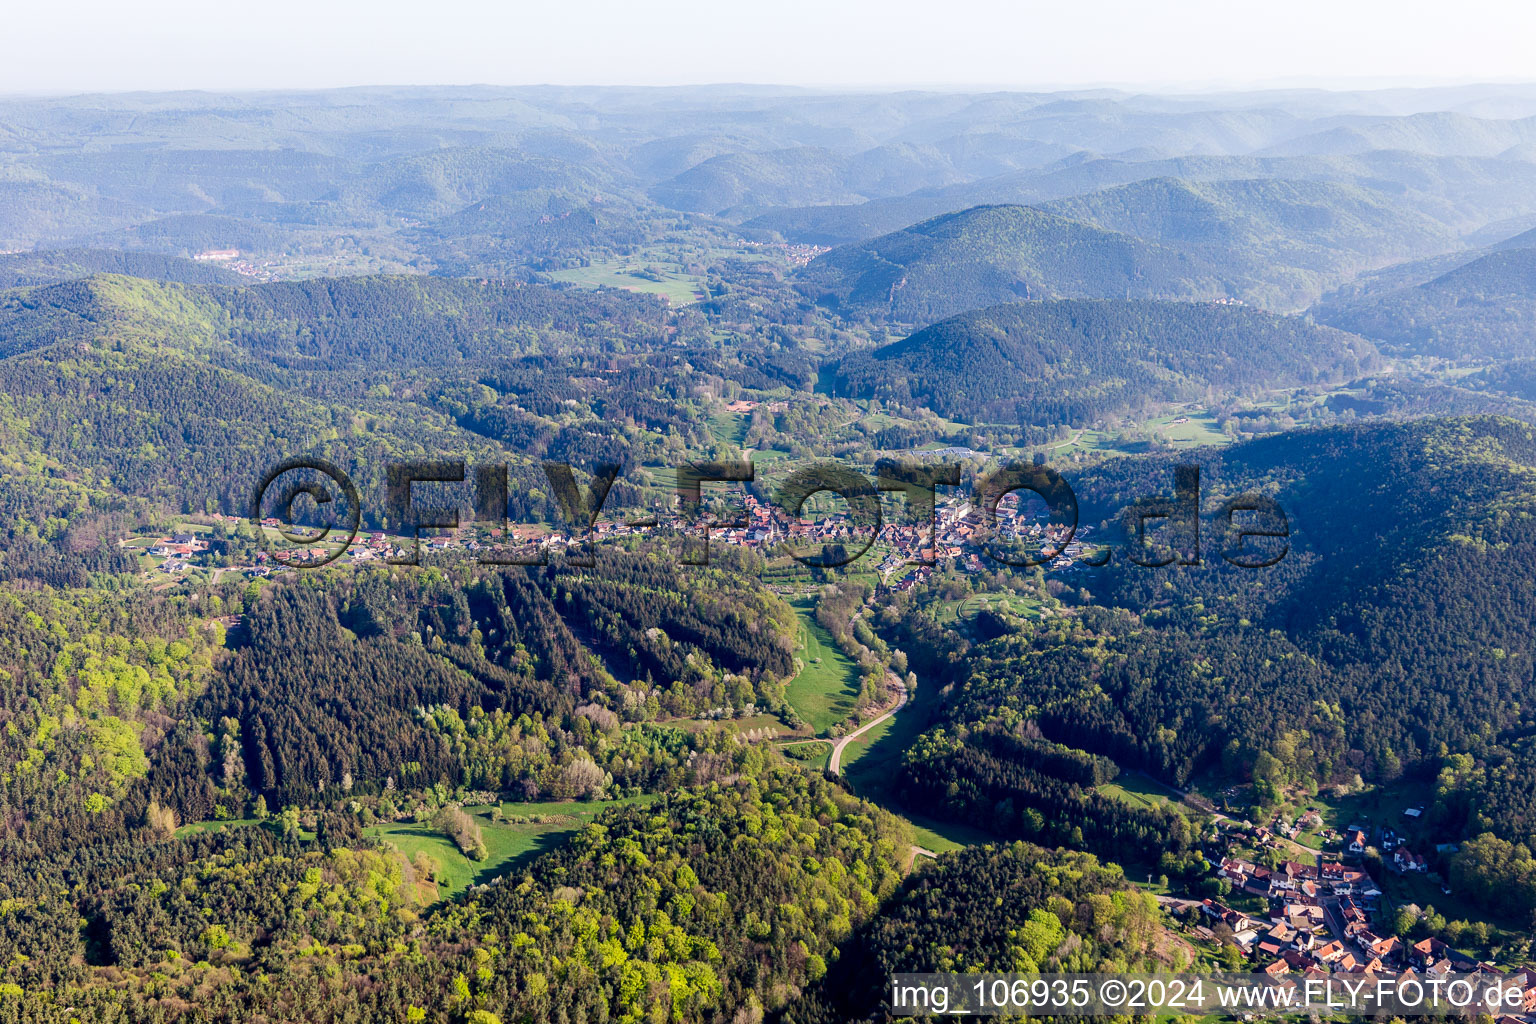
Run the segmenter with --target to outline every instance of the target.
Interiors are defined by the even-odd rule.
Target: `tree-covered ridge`
[[[969,312],[927,327],[898,342],[845,358],[836,368],[835,383],[841,393],[910,407],[931,408],[942,416],[977,422],[1049,423],[1082,426],[1111,413],[1194,397],[1211,386],[1236,395],[1246,390],[1348,380],[1379,364],[1374,348],[1365,340],[1301,320],[1225,304],[1098,300],[1069,300],[1010,304]]]
[[[685,1019],[730,1020],[745,1007],[779,1007],[826,972],[836,944],[873,916],[898,887],[909,836],[897,820],[826,783],[785,767],[730,785],[717,785],[673,799],[661,807],[624,810],[592,827],[569,848],[539,863],[521,885],[500,885],[469,910],[477,928],[489,926],[508,936],[502,969],[483,979],[483,1000],[538,1019],[554,1019],[573,1004],[608,1003],[612,1013],[638,1020],[657,994]],[[551,934],[526,936],[523,922],[542,919],[556,925]],[[548,980],[547,992],[533,979],[538,974]]]
[[[73,526],[107,514],[131,518],[158,508],[161,515],[213,511],[246,517],[257,480],[280,459],[304,455],[331,458],[353,477],[363,494],[370,525],[382,517],[386,464],[393,461],[455,457],[492,461],[498,453],[482,438],[454,426],[444,414],[383,399],[365,407],[315,399],[181,352],[85,344],[32,352],[0,361],[0,428],[19,472],[7,473],[0,490],[12,537],[32,532],[54,541]],[[553,510],[524,500],[517,502],[518,514]],[[519,466],[528,479],[539,480],[535,466]]]
[[[794,673],[798,625],[790,608],[746,578],[716,567],[688,575],[664,557],[606,555],[592,572],[511,569],[451,580],[435,572],[366,573],[320,590],[302,586],[274,588],[248,608],[232,649],[194,709],[203,722],[216,723],[222,761],[199,757],[195,737],[167,747],[150,788],[187,821],[211,817],[219,807],[236,817],[258,794],[274,807],[342,787],[362,793],[438,784],[561,799],[649,789],[697,774],[678,767],[689,751],[681,738],[620,727],[627,723],[771,709],[787,715],[782,686]],[[709,757],[690,767],[706,773]]]
[[[1085,850],[1116,861],[1158,866],[1164,873],[1182,874],[1194,863],[1203,867],[1186,818],[1169,808],[1136,809],[1093,789],[1118,774],[1112,760],[979,722],[950,734],[941,728],[925,734],[907,751],[895,789],[904,805],[972,825],[1002,836],[1043,844]]]
[[[383,523],[386,464],[413,459],[511,463],[510,515],[519,522],[559,519],[536,459],[550,458],[585,467],[600,460],[670,462],[715,443],[706,425],[710,393],[731,386],[778,387],[784,374],[815,378],[806,358],[777,360],[768,346],[744,345],[729,354],[698,344],[695,321],[650,299],[617,292],[583,292],[517,284],[402,277],[326,280],[238,289],[176,285],[123,277],[101,276],[0,295],[0,406],[0,429],[11,465],[0,491],[11,539],[34,532],[50,543],[81,522],[106,517],[213,511],[246,516],[255,482],[280,458],[317,454],[341,466],[359,486],[369,527]],[[639,501],[628,480],[612,494],[615,508]]]
[[[1272,786],[1397,778],[1405,771],[1434,768],[1445,750],[1501,761],[1523,751],[1533,650],[1527,625],[1536,611],[1536,590],[1525,567],[1536,548],[1536,442],[1528,426],[1508,420],[1466,419],[1303,431],[1201,454],[1204,507],[1202,566],[1143,569],[1117,555],[1109,568],[1075,580],[1096,605],[970,649],[966,675],[943,713],[953,727],[981,721],[1034,723],[1048,739],[1109,757],[1179,785],[1210,766]],[[1253,490],[1272,493],[1290,517],[1290,551],[1279,564],[1260,573],[1221,562],[1222,530],[1211,514],[1223,496]],[[1170,489],[1173,458],[1119,459],[1073,483],[1090,522]],[[1530,812],[1516,799],[1486,813],[1514,835]]]
[[[1536,401],[1536,358],[1520,358],[1506,361],[1471,376],[1467,380],[1468,385],[1481,389],[1506,394],[1525,401]]]
[[[232,287],[171,282],[106,274],[7,293],[3,298],[5,355],[75,337],[119,344],[132,339],[174,349],[206,352],[220,345],[233,345],[267,361],[337,370],[352,364],[439,365],[553,351],[623,349],[624,342],[646,349],[670,339],[673,316],[656,300],[615,290],[573,291],[511,281],[483,281],[402,275],[323,279]]]
[[[434,273],[446,276],[502,275],[521,262],[541,267],[559,267],[573,257],[630,252],[660,233],[665,222],[661,212],[558,188],[539,188],[513,194],[493,194],[411,232],[415,246],[433,261]]]
[[[113,274],[193,284],[237,284],[240,278],[218,266],[155,253],[129,252],[95,248],[71,248],[0,254],[0,289],[33,287],[102,274]]]
[[[1269,306],[1293,309],[1307,304],[1328,288],[1359,272],[1451,248],[1455,241],[1446,227],[1385,190],[1324,180],[1261,179],[1196,181],[1171,178],[1151,178],[1126,185],[1040,204],[1042,209],[1073,220],[1167,244],[1192,248],[1269,287]]]
[[[890,975],[938,971],[1085,972],[1153,971],[1161,965],[1157,953],[1163,935],[1160,913],[1151,897],[1129,888],[1119,867],[1079,852],[1046,849],[1023,843],[968,848],[913,876],[879,916],[861,928],[843,946],[825,978],[775,1018],[785,1024],[840,1024],[891,1019]]]
[[[664,802],[608,812],[562,850],[438,913],[426,914],[416,866],[400,855],[275,837],[264,829],[241,828],[182,841],[136,835],[137,843],[79,848],[46,873],[0,867],[0,947],[17,966],[7,976],[23,998],[4,1002],[24,1020],[51,1020],[48,1004],[70,1005],[83,1021],[249,1020],[474,1019],[473,1010],[507,1020],[732,1020],[743,1007],[777,1010],[827,971],[837,944],[874,917],[897,888],[909,834],[894,818],[799,770],[759,765],[737,780],[677,793]],[[61,915],[86,920],[84,929],[60,927]]]
[[[1530,355],[1529,329],[1536,306],[1536,248],[1515,248],[1495,251],[1423,283],[1322,306],[1313,312],[1317,320],[1369,337],[1389,351],[1436,356],[1456,360],[1516,359]]]
[[[44,592],[29,594],[7,591],[0,602],[4,641],[0,646],[0,715],[0,804],[8,824],[3,840],[7,860],[18,862],[68,845],[85,834],[122,832],[143,817],[157,754],[211,682],[225,638],[224,625],[211,617],[223,610],[218,601],[190,605],[183,600],[135,600],[108,592]]]
[[[808,293],[846,313],[884,316],[903,322],[930,322],[974,308],[1027,299],[1061,298],[1152,298],[1219,299],[1233,294],[1231,285],[1220,266],[1170,247],[1086,225],[1033,208],[1017,206],[984,206],[938,217],[879,238],[838,248],[815,259],[802,274],[801,283]]]
[[[447,364],[534,353],[654,347],[666,343],[671,333],[666,308],[654,300],[617,291],[575,292],[513,282],[494,283],[418,276],[322,280],[264,285],[213,295],[229,320],[227,332],[231,342],[268,360],[311,360],[331,370],[352,363]]]

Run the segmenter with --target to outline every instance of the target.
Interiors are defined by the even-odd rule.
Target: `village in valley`
[[[1434,908],[1407,902],[1407,893],[1434,892],[1450,901],[1453,891],[1432,868],[1437,855],[1454,852],[1454,845],[1418,851],[1406,836],[1423,817],[1423,805],[1404,807],[1396,826],[1362,821],[1343,828],[1326,827],[1317,808],[1306,808],[1293,818],[1279,813],[1265,826],[1215,815],[1205,846],[1212,873],[1203,889],[1214,894],[1200,898],[1159,897],[1198,946],[1213,951],[1219,964],[1229,970],[1251,969],[1277,979],[1346,976],[1371,981],[1387,978],[1431,979],[1474,973],[1521,989],[1526,1013],[1536,1015],[1536,966],[1501,967],[1417,927]],[[1313,850],[1294,841],[1305,832],[1322,840],[1326,849]],[[1536,1016],[1500,1017],[1500,1024],[1531,1024]]]
[[[872,537],[841,510],[818,516],[808,505],[797,519],[738,483],[725,483],[715,495],[730,511],[689,522],[676,509],[660,516],[628,518],[602,515],[585,531],[534,524],[497,527],[467,522],[457,529],[421,530],[419,538],[380,530],[360,530],[331,565],[412,564],[429,555],[455,555],[498,563],[545,561],[550,554],[607,543],[636,542],[648,536],[706,536],[711,547],[741,546],[769,557],[814,557],[825,546],[844,545],[850,555],[870,547],[860,558],[875,567],[883,586],[900,593],[926,582],[936,570],[978,573],[994,567],[986,545],[1015,545],[1047,572],[1080,569],[1079,558],[1090,550],[1090,528],[1044,523],[1011,493],[997,504],[994,524],[975,502],[940,494],[931,524],[918,523],[890,498],[879,532]],[[176,579],[200,568],[218,575],[233,572],[261,578],[283,568],[325,563],[335,551],[333,540],[305,545],[280,519],[262,518],[259,542],[249,519],[217,513],[190,517],[167,532],[147,531],[122,541],[123,548],[139,550],[146,579]]]

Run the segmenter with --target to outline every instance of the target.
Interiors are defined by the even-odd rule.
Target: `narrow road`
[[[1048,446],[1048,450],[1055,450],[1074,445],[1084,436],[1087,428],[1083,428],[1072,438],[1067,441]]]
[[[908,700],[908,694],[905,685],[901,685],[898,702],[891,710],[871,720],[852,732],[839,739],[834,746],[828,765],[829,770],[834,774],[841,774],[840,763],[843,752],[848,743],[887,719],[891,717],[904,707]]]

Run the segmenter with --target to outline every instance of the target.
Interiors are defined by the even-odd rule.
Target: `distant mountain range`
[[[1161,242],[1187,241],[1172,212],[1204,209],[1228,223],[1227,250],[1263,240],[1274,226],[1298,235],[1286,246],[1251,245],[1241,255],[1307,273],[1269,274],[1275,307],[1291,308],[1352,272],[1457,247],[1458,239],[1506,223],[1529,229],[1536,206],[1536,97],[1520,86],[1380,93],[1281,92],[1183,97],[1135,96],[1103,89],[1051,94],[813,94],[778,89],[378,89],[263,96],[95,97],[96,120],[82,119],[70,101],[12,99],[0,103],[0,248],[105,246],[187,257],[202,248],[239,248],[254,254],[368,252],[368,260],[334,261],[325,270],[425,269],[444,274],[499,273],[520,265],[625,254],[660,237],[677,213],[716,220],[723,229],[826,245],[859,242],[980,205],[1038,205],[1159,179],[1181,179],[1052,211]],[[523,203],[539,193],[559,207],[522,221]],[[1238,182],[1287,181],[1269,192]]]
[[[1228,265],[1242,265],[1249,276],[1263,280],[1267,267],[1285,267],[1311,273],[1319,283],[1338,280],[1364,270],[1455,247],[1457,241],[1446,227],[1382,191],[1330,181],[1273,179],[1209,181],[1157,178],[1042,204],[1041,208],[1061,216],[1154,241],[1199,250]]]

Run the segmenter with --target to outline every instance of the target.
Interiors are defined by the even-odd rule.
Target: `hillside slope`
[[[1083,425],[1111,412],[1195,396],[1213,385],[1231,394],[1258,387],[1292,386],[1350,379],[1379,363],[1374,347],[1366,340],[1300,320],[1225,304],[1098,300],[1064,300],[998,306],[968,312],[925,328],[896,343],[848,357],[839,364],[833,378],[840,394],[932,409],[945,417],[973,420]]]
[[[1272,278],[1279,287],[1291,282],[1297,290],[1296,305],[1304,304],[1330,285],[1364,270],[1454,248],[1457,240],[1443,225],[1376,190],[1332,182],[1259,179],[1196,182],[1170,178],[1158,178],[1042,204],[1041,208],[1068,218],[1167,244],[1198,249],[1229,266],[1242,266],[1254,279]],[[1286,275],[1279,268],[1293,268],[1301,273]]]
[[[1106,569],[1077,573],[1072,581],[1093,599],[1040,629],[1016,628],[969,651],[966,678],[947,702],[941,719],[949,729],[1017,713],[1036,722],[1044,736],[1181,785],[1204,770],[1255,781],[1262,801],[1284,788],[1394,781],[1408,773],[1438,770],[1448,752],[1470,754],[1454,797],[1443,793],[1429,823],[1452,842],[1488,828],[1518,840],[1536,825],[1531,681],[1536,649],[1530,628],[1536,603],[1536,436],[1528,424],[1488,416],[1293,431],[1221,449],[1114,460],[1071,478],[1086,523],[1113,527],[1133,502],[1171,491],[1175,462],[1198,462],[1203,499],[1199,566],[1135,566],[1118,544]],[[1264,569],[1235,568],[1220,557],[1229,546],[1217,511],[1225,497],[1257,490],[1275,497],[1289,520],[1288,550],[1277,564]],[[1166,540],[1188,556],[1195,546],[1187,530]]]
[[[1369,337],[1390,350],[1455,359],[1506,359],[1532,355],[1531,324],[1536,321],[1536,248],[1514,248],[1492,252],[1420,284],[1319,307],[1313,315],[1322,322]]]
[[[1024,299],[1065,298],[1154,298],[1217,299],[1232,294],[1232,283],[1223,271],[1203,258],[1127,235],[1107,231],[1024,206],[991,206],[938,217],[870,241],[841,247],[818,257],[799,275],[804,289],[822,302],[850,313],[889,317],[902,322],[930,322],[968,309]]]

